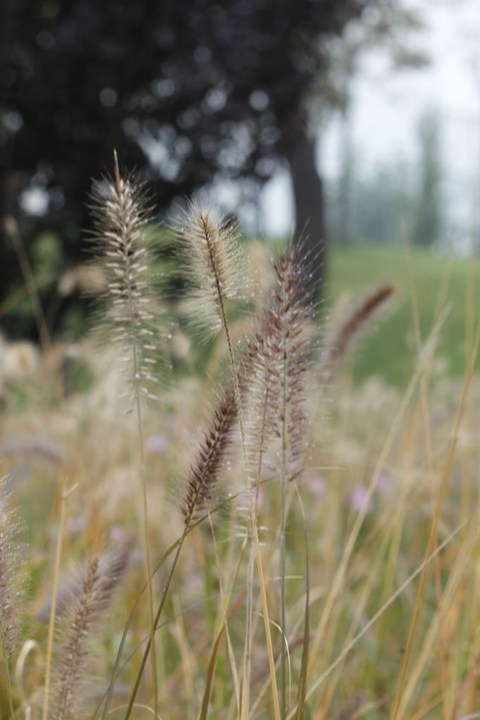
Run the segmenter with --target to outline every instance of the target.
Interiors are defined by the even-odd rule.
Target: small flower
[[[327,481],[322,475],[317,473],[312,473],[309,477],[307,481],[307,486],[313,496],[318,497],[322,497],[326,494],[327,488]]]
[[[71,517],[67,524],[67,528],[70,534],[76,534],[82,532],[85,528],[86,522],[85,524],[85,519],[82,515],[78,514],[72,517]]]
[[[372,512],[374,508],[374,502],[373,498],[369,497],[369,489],[364,485],[356,485],[351,490],[347,499],[347,503],[354,511],[358,512],[365,511],[367,515]]]
[[[375,488],[375,492],[381,495],[387,494],[391,489],[392,485],[392,481],[390,477],[385,473],[381,473],[377,478],[377,482]]]
[[[167,450],[171,443],[170,439],[167,435],[159,433],[161,434],[157,434],[149,436],[146,441],[146,450],[147,454],[161,454]]]

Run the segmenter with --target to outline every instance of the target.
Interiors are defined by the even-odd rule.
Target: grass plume
[[[108,607],[114,591],[126,570],[131,552],[131,544],[127,542],[119,552],[102,558],[96,554],[89,560],[74,609],[72,618],[67,628],[59,656],[58,676],[56,683],[57,688],[52,710],[54,720],[69,720],[78,716],[80,704],[79,697],[83,685],[88,664],[88,644],[94,627]]]
[[[271,330],[268,347],[275,367],[275,387],[270,403],[273,407],[277,425],[276,429],[280,439],[280,491],[281,495],[280,526],[280,621],[282,634],[281,655],[281,700],[282,716],[286,717],[287,705],[286,645],[288,641],[286,615],[287,606],[286,591],[286,555],[287,483],[298,475],[301,465],[301,457],[304,447],[307,417],[304,409],[305,397],[304,378],[307,366],[309,344],[305,333],[305,321],[308,309],[302,290],[302,267],[296,257],[294,248],[290,247],[280,258],[274,268],[275,272],[276,288],[273,304],[270,312],[271,322]]]
[[[197,457],[190,470],[184,500],[181,508],[187,524],[194,520],[205,507],[211,498],[212,492],[218,480],[218,475],[224,463],[226,454],[233,441],[233,436],[238,418],[237,406],[233,386],[229,385],[215,408],[209,425],[199,446]]]
[[[140,465],[139,472],[142,491],[144,539],[152,656],[152,670],[154,681],[154,708],[156,714],[158,703],[156,650],[154,639],[154,608],[149,537],[148,507],[145,472],[145,458],[142,401],[146,397],[156,399],[149,388],[156,381],[151,368],[157,363],[158,346],[154,341],[153,324],[155,317],[151,309],[150,265],[145,228],[151,217],[143,187],[133,176],[121,176],[117,156],[115,152],[115,176],[99,187],[99,196],[92,209],[95,220],[97,253],[104,262],[108,274],[107,297],[116,331],[115,339],[124,349],[124,360],[131,366],[129,381],[130,391],[126,393],[135,404]]]
[[[149,388],[155,385],[156,381],[151,368],[157,363],[159,347],[155,340],[155,315],[152,311],[151,276],[151,261],[145,226],[151,221],[151,211],[143,185],[132,175],[121,176],[117,158],[115,154],[115,175],[96,183],[91,209],[96,229],[90,239],[93,243],[96,259],[102,264],[107,279],[104,298],[109,320],[113,325],[113,339],[122,347],[122,360],[126,366],[129,383],[132,389],[129,395],[131,401],[135,401],[138,394],[150,396]]]
[[[44,718],[156,716],[239,719],[365,716],[378,718],[473,717],[479,708],[478,662],[479,628],[478,378],[473,374],[480,337],[474,276],[466,293],[465,351],[468,367],[464,388],[434,357],[448,299],[455,303],[463,287],[439,291],[432,332],[423,346],[419,329],[427,326],[422,297],[416,318],[418,357],[395,351],[405,378],[417,366],[405,393],[371,375],[361,386],[347,377],[332,399],[332,411],[320,420],[325,396],[317,381],[330,379],[362,329],[393,293],[390,285],[375,291],[333,329],[323,366],[317,366],[315,319],[302,291],[308,274],[302,256],[290,246],[269,269],[269,289],[248,302],[251,314],[229,324],[229,297],[241,297],[236,250],[227,249],[215,213],[196,208],[178,238],[198,304],[210,295],[201,325],[211,333],[220,327],[220,337],[172,358],[172,388],[162,405],[142,401],[152,390],[157,349],[151,327],[154,303],[136,301],[151,298],[145,203],[138,183],[116,166],[114,174],[97,185],[97,245],[108,281],[108,315],[127,362],[131,422],[122,422],[115,401],[108,412],[97,411],[106,394],[100,383],[54,402],[43,392],[44,371],[23,382],[10,379],[1,387],[0,448],[25,524],[18,539],[8,496],[0,496],[0,629],[7,673],[0,667],[0,718],[38,717],[52,677],[50,700],[43,707]],[[54,586],[50,628],[42,622],[18,649],[16,615],[28,629],[17,595],[18,549],[25,540],[33,546],[28,562],[34,596],[30,614],[33,620]],[[185,478],[183,459],[192,446],[191,432],[227,351],[231,370],[215,401]],[[146,582],[144,552],[133,552],[129,537],[143,524],[146,551],[150,544],[156,589],[153,623],[146,608],[153,582]],[[120,555],[92,558],[84,572],[71,574],[77,556],[107,535],[122,548]],[[87,339],[77,344],[78,353],[93,369],[108,362]],[[109,613],[109,600],[131,557],[136,566]],[[90,668],[101,644],[104,658],[98,674],[105,687],[93,686]],[[52,473],[67,469],[70,488],[59,498]],[[402,286],[396,262],[380,271]],[[363,249],[340,253],[343,264],[351,256],[366,263]],[[367,280],[357,267],[343,287]],[[166,499],[175,488],[181,519]],[[385,329],[393,337],[399,315],[395,312]],[[96,710],[90,715],[86,704],[98,689]],[[147,506],[153,522],[147,526],[146,480],[151,478]],[[54,528],[59,526],[57,554],[54,561]],[[207,520],[211,532],[192,531]],[[1,366],[8,342],[0,338]],[[70,585],[54,581],[63,576],[76,578]],[[258,250],[248,272],[260,266]],[[404,345],[407,330],[399,326],[398,336]],[[58,643],[52,641],[59,626],[64,632]],[[144,517],[133,507],[143,499]],[[248,516],[241,498],[247,488]],[[177,307],[164,306],[174,320]],[[45,361],[46,373],[59,365]],[[386,367],[393,357],[380,357]]]
[[[243,283],[242,267],[239,252],[239,230],[236,221],[225,218],[217,219],[212,211],[203,208],[193,200],[176,225],[176,233],[178,253],[182,262],[183,272],[188,284],[188,293],[185,308],[190,317],[192,326],[203,331],[207,336],[216,334],[223,326],[224,300],[240,297]]]
[[[393,285],[388,284],[379,287],[365,297],[346,317],[335,331],[328,344],[319,374],[322,382],[326,383],[332,380],[340,362],[347,352],[351,344],[356,337],[377,312],[381,308],[392,298],[396,290]]]

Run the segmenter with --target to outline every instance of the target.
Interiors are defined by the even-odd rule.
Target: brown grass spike
[[[323,382],[330,380],[333,376],[340,361],[345,355],[351,343],[356,336],[373,316],[377,310],[381,308],[394,294],[397,289],[392,285],[383,285],[371,293],[350,313],[337,330],[328,345],[325,356],[320,369],[320,377]]]
[[[53,720],[69,720],[78,716],[80,691],[84,681],[88,654],[88,644],[93,626],[105,610],[119,581],[127,568],[131,552],[131,544],[126,544],[120,553],[102,559],[96,554],[89,561],[70,624],[67,629],[61,651],[57,682],[56,696],[53,705]]]

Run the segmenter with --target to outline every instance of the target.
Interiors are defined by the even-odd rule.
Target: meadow
[[[289,249],[271,263],[271,248],[251,242],[241,267],[235,231],[194,205],[176,232],[191,295],[174,304],[148,294],[148,249],[142,245],[144,213],[134,185],[117,175],[97,208],[97,253],[104,256],[107,308],[96,334],[74,344],[53,342],[41,352],[26,343],[3,342],[0,435],[3,482],[0,547],[1,718],[181,718],[358,720],[464,720],[480,716],[480,571],[478,373],[478,264],[411,251],[411,276],[404,249],[367,247],[332,252],[324,321],[301,298],[304,268]],[[381,283],[394,283],[398,291],[369,303],[363,299]],[[74,379],[87,368],[90,380],[82,391]],[[126,358],[126,372],[117,368],[117,359]],[[209,343],[198,338],[200,326]]]
[[[410,246],[411,280],[405,248],[397,245],[373,245],[363,244],[345,249],[334,247],[330,255],[326,300],[329,309],[343,297],[351,302],[381,282],[392,283],[398,288],[397,299],[389,313],[388,322],[382,323],[354,357],[353,378],[358,383],[374,373],[396,387],[405,387],[413,371],[415,362],[415,346],[412,315],[412,280],[418,307],[420,331],[424,338],[428,335],[441,308],[448,308],[438,343],[437,362],[442,362],[447,376],[460,377],[465,373],[465,347],[471,327],[471,313],[478,312],[480,261],[477,257],[463,258]]]

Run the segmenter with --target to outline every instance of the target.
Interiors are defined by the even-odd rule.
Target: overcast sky
[[[480,0],[400,0],[407,7],[418,9],[428,27],[415,37],[415,43],[430,55],[431,62],[427,68],[417,71],[388,72],[385,54],[380,51],[370,53],[363,59],[361,76],[353,83],[352,133],[357,161],[361,161],[362,172],[369,174],[376,165],[402,160],[415,164],[417,152],[418,119],[427,108],[436,108],[440,112],[444,179],[444,190],[448,196],[448,214],[451,223],[465,230],[472,226],[472,215],[479,208],[480,178]],[[264,193],[263,213],[264,231],[268,234],[282,234],[291,228],[293,217],[290,182],[286,173],[271,181]],[[333,117],[321,131],[317,164],[326,178],[336,178],[339,168],[339,119]]]

